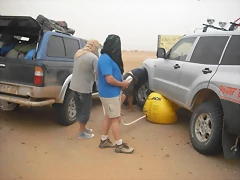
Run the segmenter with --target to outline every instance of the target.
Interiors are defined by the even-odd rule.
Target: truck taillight
[[[34,79],[34,84],[39,86],[43,84],[43,69],[41,67],[37,66],[35,66]]]

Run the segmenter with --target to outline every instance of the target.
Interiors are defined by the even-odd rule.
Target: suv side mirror
[[[157,53],[157,58],[165,58],[166,54],[166,52],[164,48],[158,48]]]

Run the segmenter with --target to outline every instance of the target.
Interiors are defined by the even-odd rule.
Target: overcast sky
[[[42,14],[48,18],[56,20],[64,20],[68,23],[69,27],[76,30],[76,36],[88,39],[93,37],[103,43],[108,34],[113,33],[118,34],[122,40],[122,49],[133,50],[151,50],[155,51],[157,46],[157,40],[158,34],[169,35],[181,35],[193,32],[195,28],[202,27],[202,23],[205,23],[208,17],[214,17],[218,23],[219,20],[224,20],[228,22],[233,21],[240,17],[240,0],[0,0],[0,14],[5,15],[26,15],[36,18],[38,14]]]

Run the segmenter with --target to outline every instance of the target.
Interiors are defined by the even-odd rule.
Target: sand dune
[[[122,56],[124,63],[124,68],[125,72],[126,72],[134,68],[140,67],[143,61],[148,58],[156,58],[156,52],[150,51],[124,51],[122,52]]]

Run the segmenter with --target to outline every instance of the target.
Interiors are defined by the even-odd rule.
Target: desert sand
[[[93,103],[93,108],[88,128],[93,128],[95,135],[94,139],[87,140],[77,140],[78,124],[76,123],[68,127],[64,127],[57,124],[54,109],[48,108],[33,108],[31,109],[23,107],[14,112],[6,112],[0,111],[0,180],[108,180],[195,180],[239,180],[240,176],[240,161],[227,160],[223,158],[222,154],[215,157],[210,157],[201,155],[193,149],[190,142],[188,130],[189,126],[190,114],[184,111],[179,111],[179,117],[177,123],[172,125],[163,125],[150,123],[144,119],[130,126],[121,126],[123,140],[135,148],[135,152],[131,155],[121,154],[117,154],[111,149],[99,149],[98,146],[100,141],[101,131],[101,126],[103,115],[101,104],[98,98],[94,98]],[[129,52],[123,51],[123,57],[126,71],[140,66],[143,60],[149,57],[155,57],[155,52]],[[124,109],[125,116],[121,117],[125,122],[129,122],[143,115],[140,109],[136,108],[136,112],[131,113]],[[113,140],[112,136],[109,137]]]

